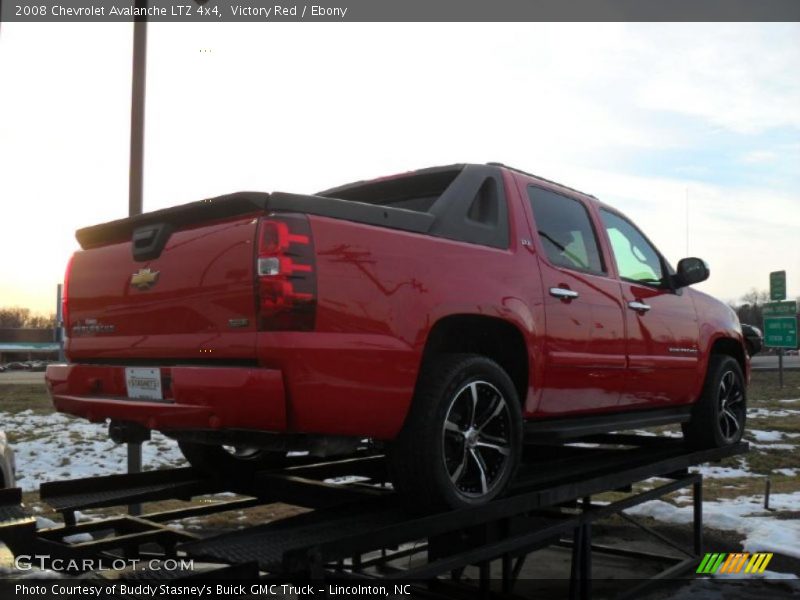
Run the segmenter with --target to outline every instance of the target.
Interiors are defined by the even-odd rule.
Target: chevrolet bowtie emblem
[[[148,268],[146,269],[141,269],[136,273],[133,274],[131,278],[131,285],[141,290],[146,290],[152,287],[157,283],[160,273],[157,271],[152,271]]]

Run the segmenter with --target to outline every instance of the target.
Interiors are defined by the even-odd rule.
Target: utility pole
[[[58,361],[62,363],[65,362],[64,341],[63,307],[62,303],[63,291],[63,284],[57,284],[56,309],[56,316],[54,330],[54,340],[58,345]]]
[[[147,16],[143,15],[134,17],[132,76],[131,116],[130,158],[129,179],[129,217],[142,213],[144,142],[146,76]],[[148,0],[136,0],[135,8],[147,10]]]
[[[136,11],[143,16],[134,16],[132,75],[129,186],[129,216],[134,216],[142,213],[143,203],[144,134],[145,130],[146,57],[147,53],[147,21],[146,12],[148,0],[135,0],[135,8],[144,10]],[[127,463],[128,473],[139,473],[142,469],[142,440],[131,437],[127,442]],[[141,504],[133,504],[129,506],[129,515],[140,515],[142,509]]]

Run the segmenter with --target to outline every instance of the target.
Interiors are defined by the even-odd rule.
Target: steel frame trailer
[[[710,450],[689,450],[680,438],[600,433],[571,444],[555,443],[526,446],[523,464],[509,494],[484,506],[430,515],[414,515],[403,508],[387,481],[383,456],[365,451],[340,460],[318,461],[302,456],[282,470],[260,472],[248,481],[202,479],[190,468],[42,483],[39,497],[63,515],[65,525],[36,531],[35,519],[24,509],[20,489],[0,490],[0,538],[15,555],[48,555],[51,560],[110,560],[115,558],[188,559],[205,564],[203,573],[136,571],[132,579],[194,578],[290,581],[409,582],[422,594],[444,597],[475,596],[476,588],[463,578],[466,567],[477,566],[477,589],[483,597],[520,595],[519,575],[530,553],[553,545],[571,547],[569,598],[592,597],[592,557],[601,553],[655,561],[670,566],[632,588],[629,583],[622,597],[634,597],[656,580],[673,578],[694,568],[703,554],[702,505],[702,475],[688,472],[690,467],[748,452],[746,443]],[[693,545],[688,550],[622,511],[690,486],[693,494]],[[168,525],[189,518],[266,505],[281,502],[311,509],[301,514],[249,526],[237,531],[202,537]],[[668,556],[592,543],[593,524],[612,515],[620,515],[674,550]],[[75,511],[173,499],[183,500],[231,491],[234,498],[136,516],[120,516],[76,523]],[[591,501],[592,496],[612,491],[623,492],[622,498],[606,504]],[[666,480],[645,491],[634,491],[633,486],[654,477]]]

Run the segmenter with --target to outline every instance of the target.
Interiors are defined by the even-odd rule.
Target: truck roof
[[[543,177],[503,163],[497,162],[490,162],[486,165],[499,167],[528,176],[551,185],[591,198],[598,200],[596,196],[576,189],[566,185]]]

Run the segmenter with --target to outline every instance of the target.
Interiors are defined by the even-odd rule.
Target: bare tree
[[[17,307],[10,307],[8,308],[0,308],[0,327],[7,328],[19,328],[24,327],[24,324],[30,315],[30,310],[25,308]]]
[[[53,312],[48,315],[40,314],[32,314],[26,322],[25,327],[39,329],[53,329],[56,325],[56,316]]]
[[[751,290],[742,296],[740,300],[741,304],[731,306],[737,314],[741,322],[761,327],[763,320],[763,305],[771,300],[768,290],[758,290],[752,287]]]
[[[0,309],[0,328],[25,328],[50,329],[54,328],[56,323],[55,314],[46,315],[33,313],[29,309],[21,307],[6,307]]]

